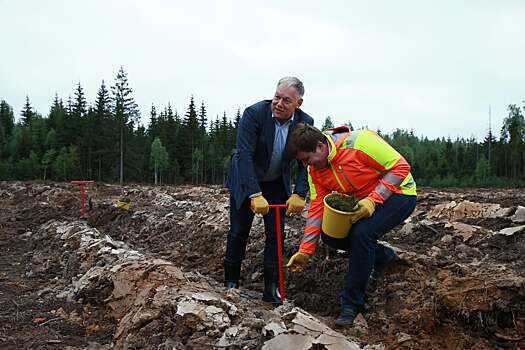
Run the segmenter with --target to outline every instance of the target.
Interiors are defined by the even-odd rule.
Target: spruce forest
[[[151,105],[148,126],[141,125],[139,108],[135,102],[126,71],[122,67],[110,88],[102,81],[94,102],[87,101],[82,86],[78,82],[73,96],[65,102],[56,94],[46,117],[34,109],[28,95],[19,119],[15,123],[15,112],[8,102],[0,98],[0,180],[43,180],[66,181],[74,179],[90,179],[103,182],[173,184],[221,184],[225,181],[230,155],[235,146],[236,131],[241,115],[240,108],[232,115],[208,116],[204,101],[197,106],[192,96],[182,116],[170,104],[161,108]],[[412,131],[399,129],[390,134],[379,133],[409,161],[417,184],[427,186],[520,187],[525,184],[525,107],[510,103],[507,116],[496,116],[503,118],[502,128],[496,133],[489,128],[484,139],[466,138],[447,138],[429,139],[423,136],[416,136]],[[330,117],[326,117],[322,128],[333,127]],[[238,101],[241,105],[250,101]]]

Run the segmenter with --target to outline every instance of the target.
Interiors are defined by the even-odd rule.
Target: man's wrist
[[[258,192],[256,193],[255,193],[251,195],[249,195],[249,198],[252,199],[261,195],[262,195],[262,192]]]

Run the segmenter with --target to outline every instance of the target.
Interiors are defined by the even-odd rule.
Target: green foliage
[[[139,124],[139,114],[126,73],[121,66],[117,74],[114,85],[108,90],[103,80],[94,102],[89,102],[80,83],[76,85],[66,103],[55,93],[48,115],[43,117],[32,107],[28,96],[20,114],[22,118],[15,124],[14,112],[6,101],[0,100],[0,179],[48,179],[62,181],[77,178],[85,178],[108,182],[121,181],[169,183],[200,183],[221,184],[225,181],[232,152],[236,146],[237,128],[243,112],[239,108],[231,114],[224,112],[210,119],[204,101],[196,108],[193,95],[183,117],[169,103],[164,107],[151,106],[149,123],[146,128]],[[489,130],[485,138],[479,142],[474,137],[453,139],[444,137],[433,140],[415,136],[412,131],[400,130],[381,135],[409,161],[416,182],[421,186],[525,186],[525,120],[522,107],[512,104],[508,108],[508,115],[503,117],[503,126],[499,136]],[[334,127],[331,118],[327,117],[322,128]]]
[[[31,105],[29,100],[29,96],[26,96],[26,102],[22,111],[21,110],[22,124],[25,126],[31,126],[34,113],[34,112]]]
[[[66,181],[70,180],[77,177],[79,172],[79,159],[76,147],[63,147],[53,163],[52,168],[58,179]]]
[[[2,158],[7,158],[7,156],[5,154],[5,149],[7,141],[7,138],[5,134],[5,130],[2,124],[0,124],[0,160],[4,159]]]
[[[325,120],[322,127],[322,131],[329,129],[334,127],[334,125],[332,121],[330,116],[327,116],[325,119]]]
[[[152,166],[154,170],[155,180],[155,184],[157,184],[159,180],[160,174],[162,170],[166,169],[169,163],[169,157],[167,152],[165,148],[162,144],[159,137],[155,137],[155,138],[151,145],[150,161]]]
[[[195,183],[195,178],[193,170],[194,164],[193,153],[195,148],[198,147],[201,140],[198,120],[193,97],[192,96],[182,124],[182,132],[179,136],[179,147],[181,152],[178,156],[181,167],[184,171],[183,175],[185,179]]]
[[[399,149],[399,153],[401,153],[406,160],[413,166],[415,165],[415,154],[413,150],[410,146],[406,145],[402,145]]]
[[[350,195],[346,195],[337,193],[333,193],[328,195],[325,199],[327,204],[332,208],[344,212],[354,212],[357,208],[358,198],[354,196]]]
[[[0,181],[4,181],[9,180],[16,178],[13,176],[12,163],[7,160],[1,160],[0,158]]]
[[[506,159],[508,159],[509,167],[509,174],[512,179],[516,179],[523,178],[523,173],[525,169],[525,121],[524,117],[521,112],[521,108],[514,105],[509,105],[508,107],[509,115],[504,120],[502,128],[501,137],[502,143],[506,144],[508,152]]]
[[[199,183],[200,171],[200,167],[201,163],[203,160],[203,153],[201,149],[196,147],[193,151],[192,154],[192,183]]]
[[[12,133],[15,125],[14,120],[14,115],[13,111],[11,107],[6,101],[2,100],[0,102],[0,127],[1,125],[4,131],[5,137],[9,137]]]
[[[474,172],[474,178],[477,183],[481,185],[485,184],[491,175],[491,171],[489,162],[488,161],[483,154],[481,156],[477,163],[476,168]]]
[[[21,159],[29,157],[29,155],[32,146],[31,141],[30,128],[22,124],[16,124],[12,135],[8,142],[7,147],[7,151],[12,161],[17,161]]]
[[[201,131],[202,134],[205,134],[207,125],[206,112],[206,108],[204,104],[204,101],[202,101],[201,106],[199,110],[198,120],[199,122],[199,127]]]
[[[132,96],[132,90],[129,86],[127,74],[121,66],[114,83],[116,84],[112,87],[113,97],[113,114],[119,135],[120,135],[118,144],[120,149],[119,180],[121,185],[124,180],[124,164],[130,164],[124,160],[125,155],[124,151],[128,142],[131,142],[134,127],[138,123],[140,116],[139,109]],[[129,152],[127,152],[126,157],[130,156]]]
[[[46,180],[46,178],[48,174],[47,172],[49,168],[54,161],[56,157],[56,150],[52,148],[53,149],[48,149],[44,154],[41,161],[43,173],[43,180]]]
[[[16,179],[27,180],[31,180],[38,179],[40,174],[40,163],[39,159],[37,155],[34,151],[30,151],[29,157],[21,159],[16,163],[15,168]]]

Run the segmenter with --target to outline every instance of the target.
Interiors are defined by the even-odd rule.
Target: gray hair
[[[284,77],[279,80],[277,87],[283,85],[286,87],[293,87],[297,92],[302,99],[303,96],[305,91],[304,90],[304,86],[303,84],[298,78],[294,77]]]

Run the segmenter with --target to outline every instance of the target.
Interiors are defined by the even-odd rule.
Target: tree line
[[[525,187],[525,119],[523,114],[525,110],[525,101],[524,106],[520,107],[515,104],[510,104],[507,109],[508,115],[503,118],[503,125],[497,138],[490,127],[484,139],[478,142],[474,137],[452,139],[443,137],[431,140],[426,137],[416,137],[412,131],[398,129],[391,134],[383,134],[380,130],[376,131],[409,161],[417,184],[435,187],[481,187],[485,186],[506,187]],[[322,126],[323,130],[334,126],[329,116]]]
[[[106,182],[204,183],[224,183],[230,153],[235,146],[236,130],[240,116],[240,108],[232,118],[228,118],[225,111],[221,118],[208,119],[204,102],[197,108],[193,96],[184,115],[179,115],[170,104],[159,110],[152,104],[147,128],[139,123],[140,113],[132,94],[126,71],[121,67],[115,79],[114,85],[108,88],[103,80],[93,104],[88,104],[82,87],[79,82],[73,96],[65,102],[55,94],[48,116],[43,116],[33,109],[28,96],[20,114],[20,119],[16,124],[12,107],[4,100],[0,100],[0,179],[33,180],[37,179],[63,181],[74,179],[91,179]]]
[[[34,109],[28,96],[17,123],[12,107],[4,100],[0,100],[0,180],[43,180],[66,181],[74,179],[91,179],[104,182],[118,182],[212,184],[224,183],[231,153],[235,146],[236,132],[241,115],[240,108],[229,118],[224,111],[221,117],[209,118],[204,101],[197,107],[192,96],[183,116],[169,104],[159,109],[152,104],[147,128],[140,124],[140,112],[134,99],[126,71],[121,67],[111,88],[102,81],[94,103],[88,103],[82,85],[78,83],[73,95],[65,103],[56,93],[49,112],[45,117]],[[390,134],[379,133],[410,162],[418,185],[442,186],[523,186],[525,177],[525,132],[524,107],[510,104],[498,137],[489,129],[485,138],[479,142],[474,138],[439,138],[432,140],[414,135],[412,131],[398,129]],[[326,117],[322,129],[333,127],[332,118]]]

